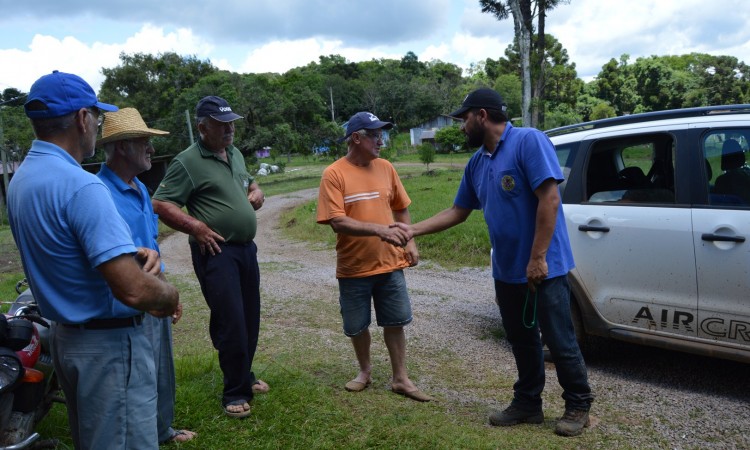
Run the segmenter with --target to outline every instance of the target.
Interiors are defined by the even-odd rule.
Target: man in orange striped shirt
[[[394,168],[387,160],[379,158],[380,147],[383,142],[383,131],[393,128],[393,123],[380,121],[373,113],[359,112],[349,120],[344,139],[348,145],[347,155],[327,167],[322,176],[318,200],[317,223],[330,225],[337,234],[337,263],[336,276],[339,282],[340,302],[344,333],[351,338],[360,369],[358,375],[344,386],[347,391],[360,392],[371,384],[370,332],[371,304],[372,298],[378,325],[383,327],[384,339],[390,355],[392,370],[391,388],[393,392],[418,401],[431,401],[431,397],[421,392],[409,378],[406,369],[406,342],[403,327],[412,321],[411,307],[402,268],[417,265],[419,256],[415,242],[400,228],[388,226],[395,221],[410,223],[408,207],[411,202]]]

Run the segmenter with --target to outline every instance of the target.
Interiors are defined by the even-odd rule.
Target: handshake
[[[395,223],[382,227],[378,235],[379,235],[380,239],[395,246],[404,247],[414,236],[414,232],[411,225],[400,222],[395,222]]]

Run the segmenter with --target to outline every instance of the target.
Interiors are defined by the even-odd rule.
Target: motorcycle
[[[0,314],[0,449],[55,448],[58,443],[55,439],[40,440],[40,435],[34,431],[35,426],[46,416],[54,402],[64,402],[53,368],[49,342],[49,334],[50,322],[42,317],[30,289],[22,290],[27,284],[25,279],[16,284],[17,297],[6,314]]]

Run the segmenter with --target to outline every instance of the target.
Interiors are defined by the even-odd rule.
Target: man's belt
[[[87,322],[79,324],[61,324],[63,327],[74,328],[92,330],[114,329],[118,328],[135,327],[141,325],[143,321],[144,315],[140,314],[135,316],[123,318],[93,319]]]

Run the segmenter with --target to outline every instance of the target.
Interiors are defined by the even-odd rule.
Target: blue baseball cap
[[[90,85],[77,75],[60,72],[56,70],[49,74],[41,77],[32,85],[24,107],[27,117],[34,119],[56,118],[77,111],[82,108],[95,107],[108,112],[113,112],[118,110],[117,106],[99,102],[94,91]],[[41,109],[28,109],[29,104],[35,101],[43,103],[47,108]]]
[[[382,121],[375,115],[369,112],[358,112],[349,119],[346,129],[346,135],[337,141],[339,142],[343,142],[355,132],[364,129],[370,130],[377,129],[391,129],[394,125],[391,123]]]

